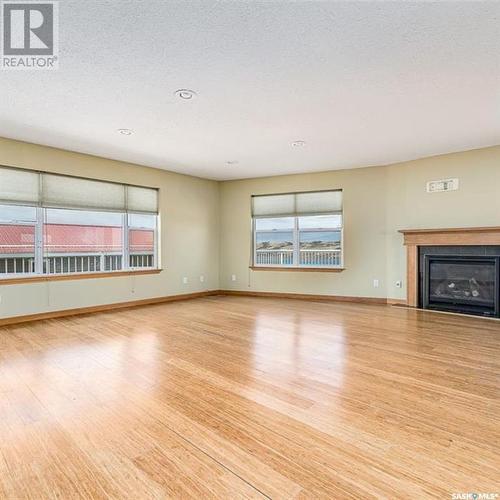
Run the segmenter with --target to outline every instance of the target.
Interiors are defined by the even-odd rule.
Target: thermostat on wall
[[[440,192],[444,192],[449,191],[458,190],[459,186],[459,178],[454,178],[452,179],[448,179],[432,181],[427,182],[427,193]]]

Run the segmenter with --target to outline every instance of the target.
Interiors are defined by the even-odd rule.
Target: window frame
[[[308,217],[312,215],[302,216],[296,216],[297,224],[297,249],[298,255],[297,257],[298,267],[307,269],[308,268],[333,269],[344,269],[344,217],[343,212],[340,215],[341,219],[341,223],[339,227],[335,228],[309,228],[301,229],[299,223],[299,217]],[[318,266],[300,265],[300,232],[317,232],[340,233],[340,253],[339,264],[334,266]],[[329,214],[315,214],[311,217],[325,215],[331,215]]]
[[[323,213],[307,214],[275,216],[252,216],[251,223],[252,258],[250,268],[256,270],[283,270],[316,271],[344,271],[344,213],[343,210],[339,213]],[[257,263],[257,233],[269,233],[273,230],[256,230],[256,221],[259,219],[274,218],[285,218],[287,217],[293,217],[294,221],[294,225],[292,229],[293,239],[293,251],[292,264],[261,264]],[[300,232],[317,232],[331,232],[340,233],[340,255],[339,264],[334,266],[312,265],[300,265]],[[300,217],[314,217],[324,215],[341,215],[341,225],[337,228],[314,228],[300,229],[299,224]]]
[[[0,285],[12,283],[13,284],[27,282],[79,279],[129,275],[156,274],[162,271],[159,267],[159,213],[151,213],[145,214],[154,217],[155,222],[153,232],[154,237],[153,244],[153,266],[135,267],[130,266],[129,257],[130,253],[128,237],[130,228],[129,223],[129,214],[141,214],[137,212],[113,212],[121,214],[122,246],[122,265],[121,269],[112,270],[61,272],[54,273],[44,272],[45,251],[44,244],[44,230],[47,218],[46,212],[49,208],[18,203],[9,206],[30,207],[35,208],[36,216],[34,221],[2,220],[2,225],[34,227],[34,239],[33,272],[9,273],[0,273]],[[98,213],[104,213],[108,211],[95,209],[90,211]],[[76,209],[69,209],[77,211],[85,212],[90,210]],[[16,258],[14,253],[11,258]]]
[[[13,226],[18,227],[22,226],[26,227],[33,228],[33,233],[34,238],[33,245],[33,256],[28,258],[33,259],[33,272],[19,273],[0,273],[0,282],[3,276],[8,277],[7,280],[11,277],[17,277],[22,276],[31,277],[35,275],[36,267],[37,240],[37,221],[18,220],[14,220],[0,219],[0,225],[5,226]],[[15,255],[17,254],[12,254],[12,259],[20,258],[22,259],[27,257],[19,257]],[[7,263],[5,268],[7,269]]]
[[[159,214],[156,214],[154,220],[155,224],[153,230],[153,266],[138,267],[130,266],[130,247],[129,240],[130,230],[146,230],[150,231],[152,229],[145,226],[136,226],[130,224],[130,215],[153,215],[151,214],[141,214],[137,212],[127,212],[124,216],[125,220],[124,225],[124,238],[126,238],[127,244],[124,248],[126,251],[126,258],[124,261],[128,269],[133,271],[147,269],[157,269],[159,260],[158,255],[158,245],[159,237],[158,239],[159,223]]]
[[[269,233],[274,231],[272,230],[256,230],[256,219],[273,218],[293,218],[289,216],[285,216],[283,217],[252,217],[252,242],[253,252],[252,267],[280,267],[291,267],[288,265],[264,264],[256,264],[257,260],[257,246],[256,237],[258,233]],[[292,228],[286,229],[281,229],[276,232],[292,232],[292,262],[296,261],[295,260],[295,250],[296,244],[295,244],[297,221],[294,217],[294,224]]]

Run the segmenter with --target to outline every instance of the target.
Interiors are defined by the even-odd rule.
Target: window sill
[[[163,270],[159,269],[148,269],[146,270],[114,271],[108,272],[87,273],[73,274],[47,275],[41,275],[25,277],[0,278],[0,285],[23,284],[29,283],[57,281],[76,280],[87,279],[106,278],[124,276],[147,275],[158,274]]]
[[[257,271],[277,271],[300,272],[331,272],[335,273],[344,271],[346,269],[337,267],[336,268],[320,267],[293,267],[289,266],[289,267],[284,266],[280,267],[264,266],[250,266],[250,269]]]

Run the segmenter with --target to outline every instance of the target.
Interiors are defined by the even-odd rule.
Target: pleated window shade
[[[4,167],[0,167],[0,203],[34,205],[49,208],[60,208],[101,211],[132,212],[156,214],[158,210],[158,189],[152,188],[140,187],[76,177],[65,176]]]
[[[252,196],[252,215],[255,217],[274,217],[297,216],[328,214],[338,214],[342,213],[342,190],[333,190],[331,191],[325,191],[298,193],[267,195],[256,195]]]
[[[263,217],[289,215],[295,213],[295,195],[291,194],[284,194],[286,195],[254,196],[252,198],[253,215]]]
[[[40,203],[39,182],[40,174],[37,172],[0,167],[0,204],[12,204],[36,206]]]
[[[127,186],[127,208],[130,212],[153,213],[158,213],[158,191],[155,189],[132,186]]]
[[[116,211],[126,211],[125,194],[125,190],[123,185],[77,178],[60,176],[56,175],[44,174],[42,178],[42,203],[44,207],[83,209],[94,210],[98,209]]]

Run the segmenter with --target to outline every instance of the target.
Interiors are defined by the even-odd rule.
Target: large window
[[[0,278],[15,276],[93,273],[143,269],[153,269],[158,267],[157,248],[157,214],[158,194],[156,189],[134,186],[0,167]]]
[[[332,191],[256,196],[252,196],[252,206],[254,241],[253,264],[258,267],[264,267],[341,268],[343,264],[342,241],[343,227],[342,204],[342,191]]]

